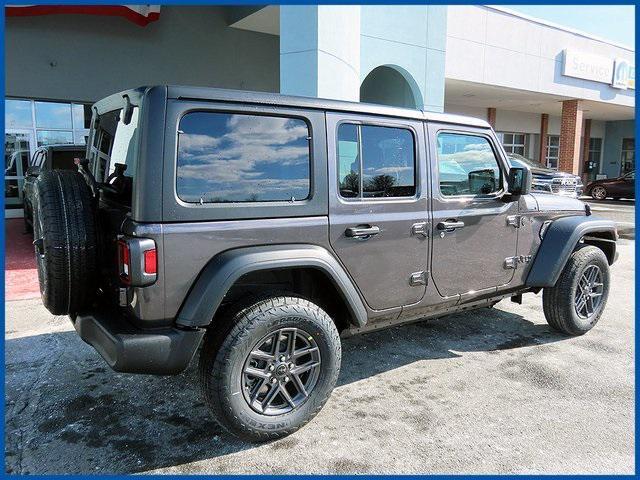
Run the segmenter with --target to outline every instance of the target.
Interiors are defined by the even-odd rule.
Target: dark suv
[[[256,441],[290,434],[310,420],[324,405],[338,378],[341,356],[340,336],[495,304],[506,297],[519,302],[523,293],[543,291],[542,303],[549,326],[568,335],[582,335],[594,326],[604,310],[609,290],[609,266],[616,258],[617,233],[613,222],[593,217],[588,206],[576,199],[530,193],[531,173],[527,167],[513,168],[489,124],[477,119],[355,103],[206,88],[156,86],[117,93],[95,104],[86,158],[75,172],[48,171],[38,178],[35,244],[44,305],[54,314],[69,314],[77,332],[117,371],[163,375],[183,372],[198,350],[202,390],[218,421],[232,433]]]
[[[43,146],[39,147],[32,156],[27,169],[23,186],[24,214],[25,226],[27,230],[31,230],[33,226],[33,219],[34,187],[37,179],[41,172],[51,169],[73,170],[77,170],[76,159],[84,158],[86,149],[85,145],[61,144]]]

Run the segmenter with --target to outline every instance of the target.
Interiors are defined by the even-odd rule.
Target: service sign
[[[635,66],[628,60],[621,58],[612,59],[605,57],[569,49],[564,49],[564,56],[563,75],[576,78],[609,84],[614,88],[621,89],[635,89]]]
[[[612,59],[596,55],[580,52],[574,50],[566,49],[564,53],[564,62],[563,75],[583,79],[610,84],[612,80],[614,63]]]

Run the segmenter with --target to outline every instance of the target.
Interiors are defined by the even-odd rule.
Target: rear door
[[[428,216],[427,205],[428,193],[424,139],[424,124],[420,121],[357,115],[327,113],[327,134],[329,169],[330,240],[332,247],[350,274],[369,306],[376,311],[416,303],[424,296],[428,254],[427,227]]]
[[[514,269],[507,267],[506,258],[515,256],[517,243],[518,202],[506,195],[507,164],[494,136],[486,129],[458,129],[439,124],[428,124],[429,140],[433,171],[432,189],[433,231],[432,262],[432,276],[439,293],[444,296],[456,295],[473,296],[509,283],[513,277]]]

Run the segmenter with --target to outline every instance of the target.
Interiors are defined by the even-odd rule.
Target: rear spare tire
[[[37,202],[33,211],[34,242],[41,296],[44,305],[52,314],[61,315],[78,312],[90,302],[95,292],[97,265],[97,241],[95,217],[93,212],[91,192],[84,179],[79,173],[71,171],[50,170],[42,173],[35,184]]]

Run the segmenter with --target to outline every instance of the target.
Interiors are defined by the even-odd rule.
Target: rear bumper
[[[205,332],[205,329],[191,329],[187,330],[171,327],[158,330],[142,330],[130,324],[124,317],[113,311],[83,313],[71,319],[76,331],[84,341],[95,348],[112,369],[119,372],[164,375],[171,375],[180,373],[188,366],[196,351]]]

